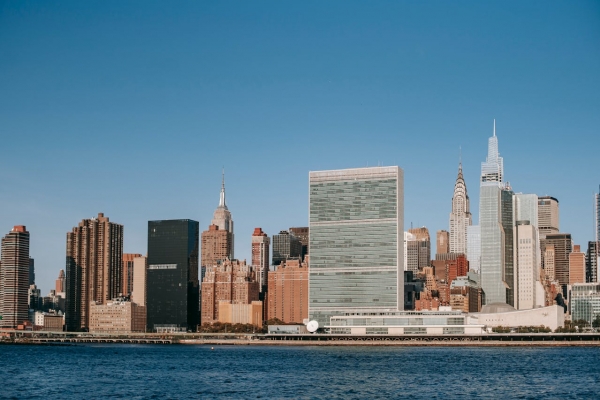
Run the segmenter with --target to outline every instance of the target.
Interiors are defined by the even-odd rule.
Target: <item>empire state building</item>
[[[220,199],[219,204],[213,215],[212,224],[218,226],[219,230],[228,231],[231,235],[231,250],[229,255],[229,259],[234,259],[234,223],[232,219],[231,213],[228,209],[226,204],[225,197],[224,173],[223,171],[222,181],[222,185],[220,195]]]

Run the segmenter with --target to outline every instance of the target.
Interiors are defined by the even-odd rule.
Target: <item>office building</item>
[[[469,264],[470,269],[478,272],[480,271],[481,251],[481,233],[479,225],[472,225],[467,228],[467,257]]]
[[[544,255],[543,257],[544,261],[544,273],[547,278],[551,280],[556,280],[555,263],[555,249],[554,245],[549,244],[544,246],[542,251]]]
[[[571,320],[586,320],[591,326],[596,321],[600,322],[600,283],[579,283],[571,286],[569,292],[569,303],[571,315]]]
[[[302,251],[302,245],[299,239],[288,231],[280,231],[279,234],[273,235],[272,239],[273,247],[272,264],[277,267],[283,262],[289,259],[300,259]]]
[[[462,163],[459,163],[458,175],[455,184],[452,200],[452,209],[449,222],[450,229],[449,236],[449,252],[460,254],[467,254],[467,227],[472,224],[472,217],[470,210],[469,198],[462,170]]]
[[[544,256],[549,245],[552,246],[554,250],[553,254],[554,258],[554,263],[553,267],[554,271],[554,276],[563,288],[563,292],[566,298],[566,287],[569,283],[569,255],[572,250],[572,243],[571,234],[565,233],[558,233],[554,234],[546,234],[545,238],[540,240],[541,248],[544,249]],[[545,258],[543,259],[544,270],[548,269]]]
[[[513,198],[515,194],[507,184],[501,191],[501,217],[504,242],[502,245],[503,251],[503,261],[504,265],[503,270],[504,278],[503,278],[506,288],[506,298],[504,302],[515,307],[515,296],[516,298],[515,281],[516,277],[514,253],[515,218],[514,202]]]
[[[449,241],[449,232],[444,230],[438,230],[436,234],[436,254],[445,254],[450,252]]]
[[[232,253],[233,241],[233,235],[231,232],[221,229],[218,225],[212,224],[206,231],[202,232],[201,241],[201,264],[203,267],[217,264],[218,263],[230,258]]]
[[[28,320],[29,286],[29,250],[30,236],[25,226],[15,226],[10,232],[3,237],[1,241],[0,254],[1,261],[0,266],[0,315],[3,317],[0,320],[0,328],[14,329]]]
[[[257,279],[259,283],[260,291],[263,292],[267,284],[269,270],[270,240],[267,234],[263,232],[260,227],[254,229],[252,236],[252,247],[251,251],[252,261],[252,266],[256,267]]]
[[[573,251],[568,255],[569,261],[569,285],[572,285],[582,283],[586,283],[586,253],[580,251],[580,245],[573,245]]]
[[[465,313],[475,312],[479,312],[481,308],[480,299],[480,291],[479,286],[475,278],[476,274],[470,274],[467,276],[458,276],[450,285],[450,305],[452,310],[461,311]]]
[[[58,293],[63,293],[65,292],[66,282],[65,272],[62,268],[59,272],[59,275],[55,282],[55,291]]]
[[[403,249],[402,240],[404,221],[403,171],[398,167],[373,167],[355,169],[309,172],[310,263],[309,276],[309,318],[317,320],[321,326],[328,324],[331,316],[361,310],[402,310],[404,299]]]
[[[231,213],[227,208],[225,197],[224,171],[223,171],[219,205],[218,206],[214,213],[211,225],[217,225],[219,230],[228,232],[230,234],[229,238],[230,242],[230,246],[228,248],[229,253],[225,256],[230,259],[234,259],[234,224]],[[210,265],[213,263],[208,261],[201,265]]]
[[[304,262],[302,263],[298,260],[288,260],[280,265],[278,269],[269,273],[268,280],[268,307],[267,319],[271,319],[276,318],[286,323],[302,323],[308,316],[308,264]]]
[[[133,290],[134,270],[134,259],[142,256],[141,254],[125,253],[123,255],[122,280],[121,286],[122,290],[121,294],[124,296],[130,296]]]
[[[426,227],[421,227],[419,228],[412,228],[407,231],[414,236],[414,241],[418,242],[414,245],[417,256],[417,269],[415,270],[409,268],[408,270],[416,273],[420,269],[424,267],[429,266],[431,262],[431,244],[429,232]],[[410,251],[411,243],[409,243],[409,253]]]
[[[145,332],[146,326],[146,314],[145,307],[134,303],[123,298],[118,298],[103,304],[92,303],[90,307],[90,321],[89,332],[94,333],[125,334],[139,332]]]
[[[147,257],[143,256],[138,257],[134,258],[133,263],[133,283],[131,297],[131,301],[141,306],[146,306],[146,301],[147,267],[148,269],[147,261]]]
[[[600,242],[592,241],[588,243],[588,247],[586,261],[586,282],[592,283],[599,282],[600,274],[599,268],[600,266]]]
[[[495,133],[495,121],[493,135],[488,141],[488,154],[485,162],[483,162],[481,170],[479,220],[481,249],[480,256],[480,272],[483,304],[500,303],[507,303],[507,285],[504,279],[505,234],[503,229],[502,208],[503,170],[503,160],[498,151],[498,140]]]
[[[559,203],[556,198],[549,196],[540,196],[538,199],[538,226],[540,239],[544,239],[547,234],[554,234],[559,233]]]
[[[289,232],[297,238],[300,242],[302,247],[301,250],[301,260],[304,260],[309,253],[309,227],[290,227]]]
[[[219,303],[223,301],[229,302],[232,304],[250,304],[254,301],[259,301],[259,283],[256,279],[256,272],[252,265],[247,265],[245,261],[233,260],[227,260],[217,265],[207,266],[205,275],[202,285],[202,301],[201,324],[219,322],[223,322],[220,313]]]
[[[515,259],[517,268],[516,273],[516,297],[514,307],[519,310],[536,308],[537,297],[536,293],[538,277],[538,254],[539,254],[537,230],[529,221],[517,221],[515,233],[515,250],[516,254]]]
[[[180,220],[161,220],[148,222],[148,244],[146,293],[147,330],[151,332],[175,332],[196,331],[199,320],[199,284],[198,279],[199,245],[199,222],[187,219]]]
[[[68,331],[77,331],[89,329],[89,308],[92,301],[102,305],[118,296],[122,291],[123,226],[112,222],[100,212],[97,218],[84,219],[72,231],[67,233],[66,266],[66,323]]]

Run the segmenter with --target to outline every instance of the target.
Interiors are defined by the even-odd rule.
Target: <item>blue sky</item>
[[[249,259],[252,228],[260,226],[270,235],[288,227],[307,225],[308,171],[380,165],[398,165],[405,170],[405,227],[426,225],[432,233],[447,228],[460,147],[474,221],[478,221],[479,175],[495,117],[506,178],[517,192],[556,196],[560,200],[561,228],[583,247],[593,238],[592,197],[600,182],[598,160],[600,116],[600,3],[593,1],[456,1],[362,1],[234,2],[2,1],[0,9],[0,232],[6,233],[16,224],[25,224],[31,232],[31,254],[36,260],[36,280],[45,295],[64,264],[66,233],[81,220],[103,212],[113,221],[125,225],[125,252],[146,253],[147,220],[191,217],[205,230],[218,203],[222,166],[226,171],[227,201],[235,222],[236,256]]]

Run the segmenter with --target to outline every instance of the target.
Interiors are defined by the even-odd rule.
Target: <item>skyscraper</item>
[[[596,232],[595,242],[600,242],[600,187],[599,189],[599,193],[595,194],[595,214],[596,220],[595,219]]]
[[[277,318],[286,323],[302,323],[304,319],[308,318],[308,265],[304,262],[297,260],[288,260],[275,271],[269,272],[268,281],[268,312],[267,319]]]
[[[501,197],[503,186],[503,160],[499,153],[494,120],[494,130],[493,135],[488,141],[488,153],[486,161],[482,163],[480,189],[480,215],[479,219],[481,246],[480,264],[481,286],[483,293],[483,304],[500,303],[506,303],[507,298],[504,265],[505,250],[504,246],[505,240],[502,219]]]
[[[117,297],[122,291],[123,226],[112,222],[100,212],[97,218],[84,219],[67,234],[66,265],[66,313],[65,318],[68,331],[78,331],[89,328],[89,311],[91,302],[102,304]]]
[[[141,306],[146,306],[146,295],[147,267],[148,269],[147,261],[147,257],[141,256],[133,259],[133,284],[131,296],[131,302],[135,303]]]
[[[467,228],[467,257],[469,264],[470,269],[475,271],[480,272],[481,246],[481,240],[480,225],[472,225]]]
[[[34,285],[35,283],[35,264],[34,259],[30,257],[29,262],[29,285]]]
[[[181,220],[161,220],[148,222],[148,263],[146,284],[147,326],[149,331],[158,332],[183,332],[187,330],[196,331],[199,320],[199,283],[198,279],[199,233],[199,222],[187,219]]]
[[[372,167],[355,169],[309,172],[310,267],[309,272],[309,317],[318,321],[320,326],[329,325],[331,316],[346,312],[371,310],[375,311],[404,310],[403,239],[404,212],[403,171],[398,167]]]
[[[538,245],[537,229],[527,221],[516,221],[515,242],[516,285],[514,307],[517,309],[530,309],[535,308],[536,304],[538,273],[538,256],[539,252]]]
[[[55,282],[55,292],[58,293],[64,293],[66,284],[65,279],[65,273],[63,269],[59,270],[59,275]]]
[[[272,264],[277,267],[284,261],[291,258],[301,258],[302,245],[299,239],[288,231],[280,231],[279,234],[273,235],[273,249]]]
[[[516,294],[515,287],[515,278],[516,274],[515,267],[514,250],[515,218],[514,201],[513,199],[514,193],[507,184],[501,191],[501,218],[504,241],[503,246],[504,276],[504,280],[506,288],[506,297],[505,302],[514,307]]]
[[[599,268],[600,266],[600,242],[594,241],[588,242],[588,247],[586,261],[586,282],[590,283],[594,283],[599,282],[600,274]]]
[[[444,230],[438,230],[436,234],[436,254],[445,254],[450,252],[449,243],[449,232]]]
[[[0,328],[16,329],[18,325],[28,320],[29,286],[29,242],[30,236],[25,226],[15,226],[12,230],[2,238],[1,242],[0,285],[0,317]]]
[[[458,175],[455,184],[452,200],[452,210],[450,214],[450,220],[449,224],[450,228],[449,237],[450,242],[449,247],[451,253],[463,254],[467,254],[467,227],[472,224],[472,217],[470,210],[469,198],[462,170],[462,163],[459,163]]]
[[[411,228],[408,232],[409,234],[407,242],[407,271],[411,271],[416,275],[419,269],[429,266],[431,263],[431,244],[429,232],[425,226],[420,228]]]
[[[252,265],[257,269],[257,280],[259,283],[261,293],[268,282],[269,261],[270,251],[270,240],[267,234],[263,232],[260,227],[255,229],[252,235]]]
[[[228,209],[226,204],[225,197],[224,172],[223,171],[222,180],[222,185],[220,195],[220,199],[219,204],[213,215],[212,225],[218,226],[219,230],[229,232],[231,236],[230,235],[231,244],[229,249],[230,253],[227,255],[229,259],[234,259],[234,223],[232,219],[231,213]]]
[[[559,233],[559,203],[556,198],[548,196],[542,196],[538,198],[538,219],[540,239],[545,238],[547,234]]]
[[[218,263],[230,258],[232,254],[233,236],[231,232],[219,228],[219,226],[213,224],[209,226],[208,230],[202,232],[201,241],[201,264],[203,267],[216,265]]]
[[[298,238],[300,242],[302,247],[301,254],[301,259],[304,260],[305,256],[309,254],[309,227],[289,227],[289,232]]]
[[[586,254],[580,251],[580,245],[574,245],[573,250],[569,255],[569,285],[572,285],[581,283],[585,283],[586,277]]]
[[[540,240],[542,250],[543,248],[545,254],[546,249],[551,245],[554,249],[554,277],[559,282],[562,287],[564,296],[566,297],[566,287],[569,283],[569,255],[572,250],[572,243],[571,234],[565,233],[558,233],[554,234],[547,234],[545,239]],[[544,259],[544,268],[547,269],[546,261]]]
[[[122,279],[121,290],[122,295],[127,296],[131,295],[133,290],[134,270],[134,259],[142,256],[141,254],[125,253],[123,255]]]

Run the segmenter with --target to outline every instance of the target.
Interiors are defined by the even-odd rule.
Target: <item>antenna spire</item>
[[[493,127],[493,135],[495,138],[496,134],[495,120],[494,118]]]
[[[224,168],[223,166],[222,175],[222,185],[220,195],[219,207],[227,208],[226,207],[225,198],[225,194],[224,175]]]

